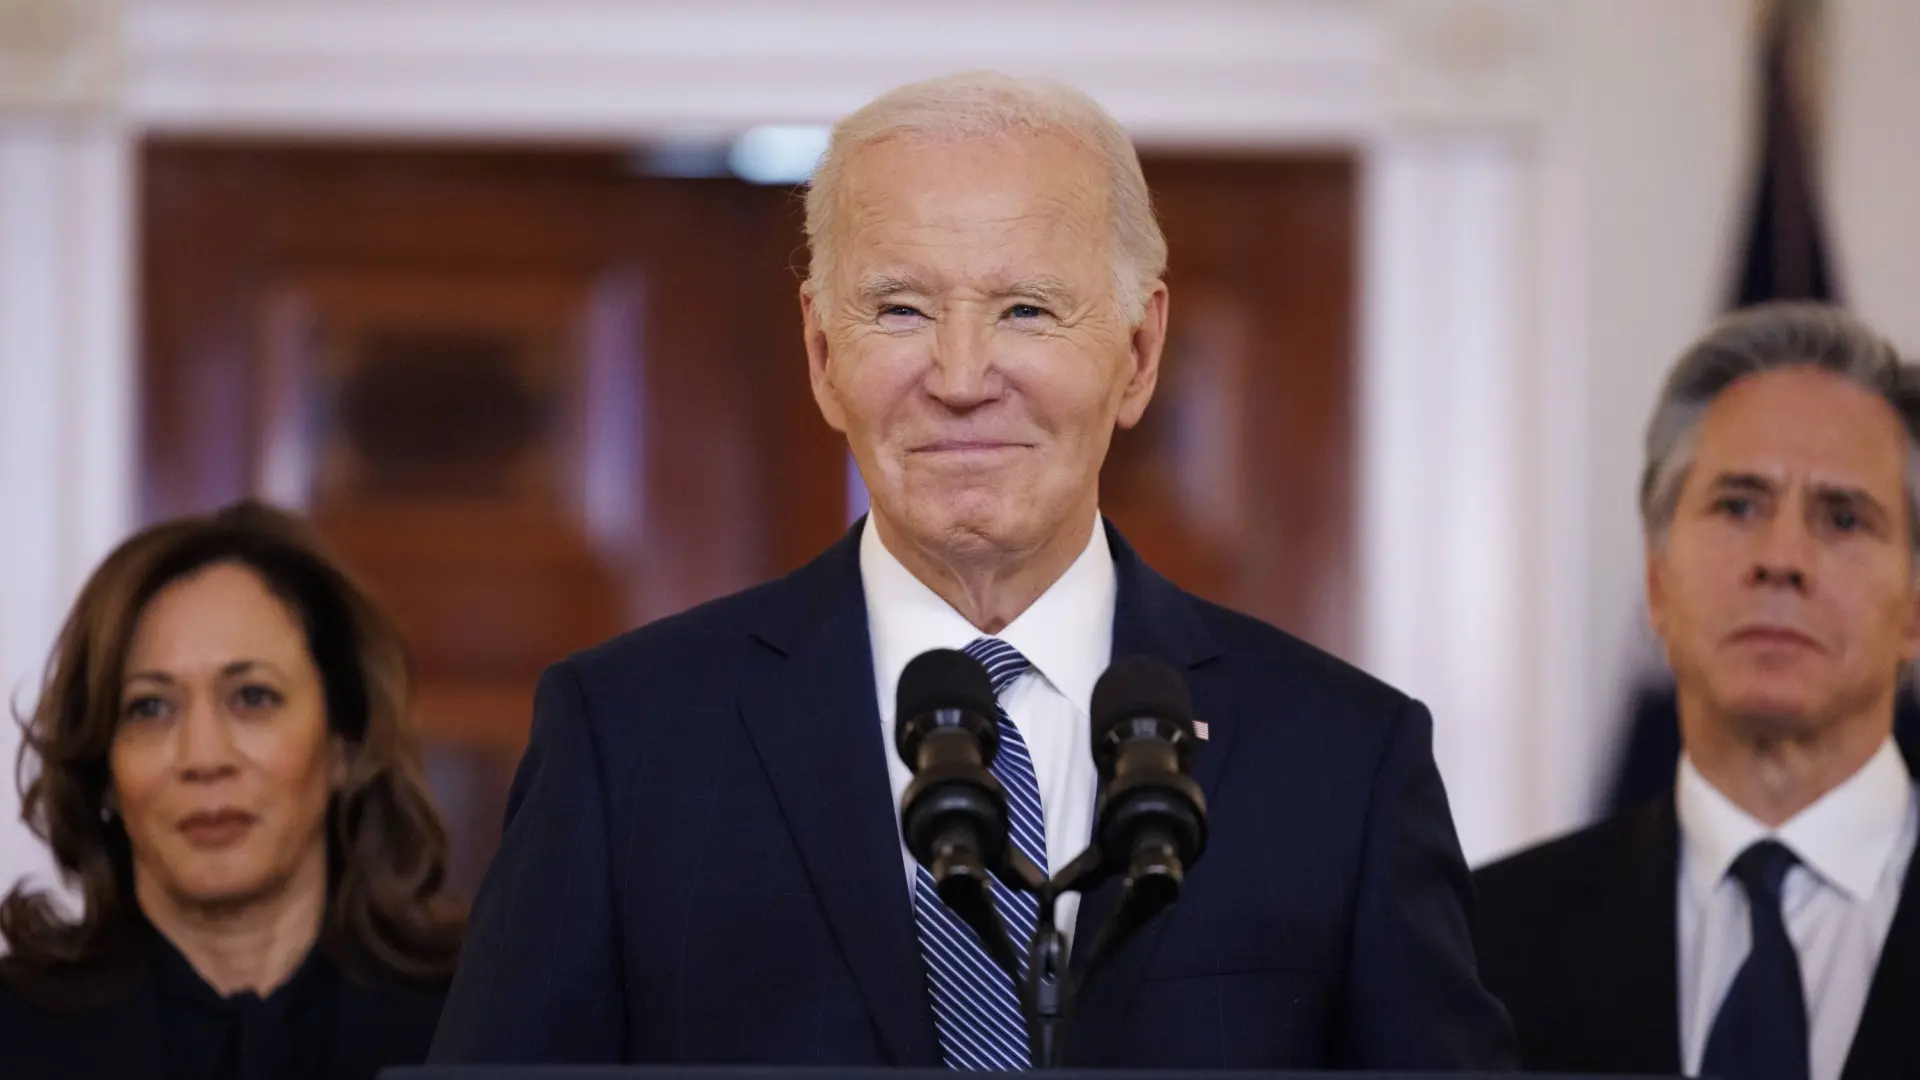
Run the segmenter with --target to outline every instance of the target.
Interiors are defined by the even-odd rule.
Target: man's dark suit
[[[1677,1074],[1680,1070],[1677,935],[1679,831],[1671,794],[1587,829],[1485,867],[1474,876],[1480,906],[1476,937],[1485,984],[1507,1003],[1519,1036],[1522,1065],[1536,1071]],[[1920,893],[1916,886],[1917,859],[1911,864],[1843,1075],[1851,1080],[1913,1075],[1920,1060],[1913,1026],[1920,1011]]]
[[[432,1056],[434,1061],[599,1060],[935,1065],[940,1063],[883,754],[855,528],[847,538],[796,574],[635,631],[551,668],[538,690],[531,743],[513,785],[504,842],[484,884]],[[1213,835],[1181,902],[1088,982],[1069,1041],[1070,1063],[1139,1067],[1504,1066],[1513,1059],[1509,1020],[1477,980],[1471,948],[1469,882],[1430,749],[1431,719],[1418,703],[1271,627],[1191,597],[1153,572],[1111,531],[1118,587],[1113,655],[1155,654],[1181,668],[1210,731],[1195,767],[1211,809]],[[1075,939],[1089,942],[1116,899],[1111,885],[1086,899]]]

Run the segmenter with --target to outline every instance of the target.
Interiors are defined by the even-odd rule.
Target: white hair
[[[825,296],[833,274],[840,193],[847,164],[860,149],[893,138],[912,136],[937,139],[985,138],[1012,133],[1041,133],[1061,136],[1084,147],[1100,161],[1107,176],[1112,222],[1111,244],[1116,298],[1132,322],[1138,320],[1154,283],[1166,273],[1167,250],[1133,144],[1124,129],[1098,103],[1084,93],[1052,80],[1018,78],[991,72],[971,72],[941,77],[895,88],[837,122],[806,194],[806,230],[810,251],[808,286],[817,298]]]

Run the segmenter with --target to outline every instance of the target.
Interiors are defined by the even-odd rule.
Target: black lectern
[[[941,1069],[916,1068],[910,1069],[738,1066],[712,1067],[690,1066],[608,1066],[554,1065],[546,1066],[428,1066],[385,1070],[380,1080],[953,1080],[957,1077],[1027,1076],[1021,1073],[956,1073]],[[1051,1080],[1491,1080],[1516,1075],[1484,1073],[1392,1072],[1158,1071],[1053,1069],[1042,1073]],[[1651,1080],[1645,1076],[1627,1076],[1551,1074],[1566,1080]],[[1524,1074],[1543,1077],[1550,1074]]]
[[[380,1080],[953,1080],[958,1076],[1028,1076],[1022,1072],[949,1072],[943,1068],[859,1068],[706,1067],[675,1065],[428,1065],[415,1068],[392,1068],[380,1073]],[[1494,1076],[1514,1076],[1509,1072],[1265,1072],[1245,1070],[1107,1070],[1103,1068],[1049,1068],[1043,1072],[1048,1080],[1494,1080]],[[1563,1080],[1649,1080],[1648,1076],[1557,1075]],[[1549,1076],[1544,1072],[1528,1072],[1527,1076]]]

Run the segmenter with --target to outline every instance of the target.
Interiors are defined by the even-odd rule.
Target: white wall
[[[40,672],[71,596],[94,564],[121,538],[132,518],[131,456],[133,388],[128,331],[129,255],[128,150],[117,124],[89,116],[51,115],[0,123],[0,693],[7,718],[32,706]],[[43,848],[19,825],[13,767],[20,733],[12,722],[0,727],[0,888],[22,875],[51,869]]]
[[[1833,241],[1839,254],[1839,286],[1849,304],[1912,355],[1920,356],[1920,137],[1920,62],[1920,5],[1903,0],[1827,0],[1833,11],[1827,61],[1830,97],[1826,134],[1826,202],[1832,209]]]
[[[1596,812],[1616,749],[1630,673],[1659,662],[1641,607],[1642,562],[1635,497],[1641,427],[1668,364],[1724,303],[1749,180],[1758,21],[1751,0],[1570,0],[1552,6],[1551,74],[1526,146],[1538,159],[1534,187],[1507,193],[1531,203],[1525,256],[1514,269],[1528,279],[1507,298],[1528,305],[1518,328],[1526,361],[1498,371],[1530,414],[1518,431],[1486,430],[1472,421],[1446,434],[1428,452],[1460,458],[1439,490],[1396,492],[1429,508],[1469,499],[1487,483],[1524,487],[1518,528],[1462,537],[1429,527],[1416,510],[1382,517],[1394,529],[1427,528],[1433,544],[1506,543],[1499,578],[1429,583],[1413,578],[1377,582],[1371,621],[1423,620],[1397,647],[1375,649],[1373,663],[1410,690],[1446,703],[1436,722],[1453,728],[1478,724],[1477,710],[1519,709],[1524,719],[1498,739],[1463,739],[1443,731],[1437,749],[1469,857],[1479,862],[1586,821]],[[1378,429],[1384,437],[1442,403],[1461,378],[1486,378],[1481,366],[1436,372],[1411,390],[1402,416]],[[1458,317],[1452,304],[1414,314],[1399,331],[1439,338]],[[1511,635],[1522,669],[1505,678],[1489,670],[1484,642]],[[1446,589],[1465,589],[1481,603],[1456,602],[1432,618],[1424,599]],[[1512,238],[1483,228],[1471,243],[1495,260]],[[1462,353],[1492,360],[1512,344],[1494,336]],[[1486,456],[1487,440],[1499,438],[1514,462]],[[1478,511],[1469,518],[1476,529],[1490,524]],[[1431,186],[1411,198],[1436,198]]]
[[[1661,663],[1641,606],[1643,568],[1635,498],[1642,426],[1668,365],[1729,300],[1746,222],[1757,143],[1757,16],[1748,0],[1588,0],[1571,6],[1576,40],[1563,129],[1578,159],[1581,304],[1586,358],[1584,504],[1590,532],[1585,592],[1595,668],[1590,711],[1579,726],[1565,732],[1579,774],[1566,777],[1589,807],[1614,753],[1626,682],[1615,673]],[[1920,101],[1920,5],[1902,0],[1826,0],[1825,86],[1816,94],[1830,247],[1844,300],[1909,351],[1920,349],[1920,142],[1912,137],[1914,104]]]
[[[1585,595],[1594,669],[1583,727],[1566,733],[1589,777],[1599,779],[1614,752],[1628,669],[1658,657],[1643,623],[1643,564],[1636,501],[1642,427],[1667,366],[1726,302],[1751,164],[1756,24],[1747,0],[1590,0],[1574,7],[1573,89],[1567,104],[1567,123],[1579,161],[1580,303],[1585,348],[1587,462],[1575,481],[1583,486],[1588,535]],[[1590,778],[1580,796],[1590,807],[1598,794]]]

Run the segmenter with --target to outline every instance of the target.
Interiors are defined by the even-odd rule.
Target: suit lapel
[[[741,715],[782,810],[816,895],[894,1064],[938,1066],[940,1059],[906,884],[876,699],[868,624],[857,558],[859,525],[846,538],[785,583],[791,596],[755,636],[778,655],[765,678],[755,680],[742,692]]]
[[[1911,1024],[1920,1012],[1920,895],[1920,859],[1912,859],[1908,867],[1893,920],[1878,963],[1842,1075],[1843,1080],[1857,1080],[1905,1074],[1915,1066]]]
[[[1579,924],[1587,927],[1570,944],[1575,1001],[1573,1026],[1588,1038],[1606,1040],[1591,1049],[1590,1059],[1610,1062],[1609,1070],[1674,1074],[1680,1070],[1677,934],[1678,827],[1671,796],[1637,811],[1613,856],[1596,864],[1588,895],[1592,905]],[[1587,1021],[1596,1017],[1611,1018],[1605,1026]]]
[[[1193,669],[1220,654],[1217,644],[1201,620],[1190,597],[1144,564],[1114,527],[1106,526],[1115,564],[1117,592],[1111,660],[1146,654],[1164,659],[1187,675],[1209,737],[1197,745],[1194,774],[1211,805],[1238,723],[1231,714],[1206,712],[1203,688],[1193,685]],[[1178,907],[1143,926],[1131,942],[1090,977],[1086,969],[1091,945],[1113,915],[1122,888],[1119,879],[1109,879],[1084,897],[1077,916],[1069,968],[1076,980],[1081,980],[1070,1023],[1068,1057],[1071,1065],[1098,1065],[1099,1048],[1120,1043],[1106,1034],[1124,1021],[1127,1008],[1145,974],[1167,920],[1178,916]]]

